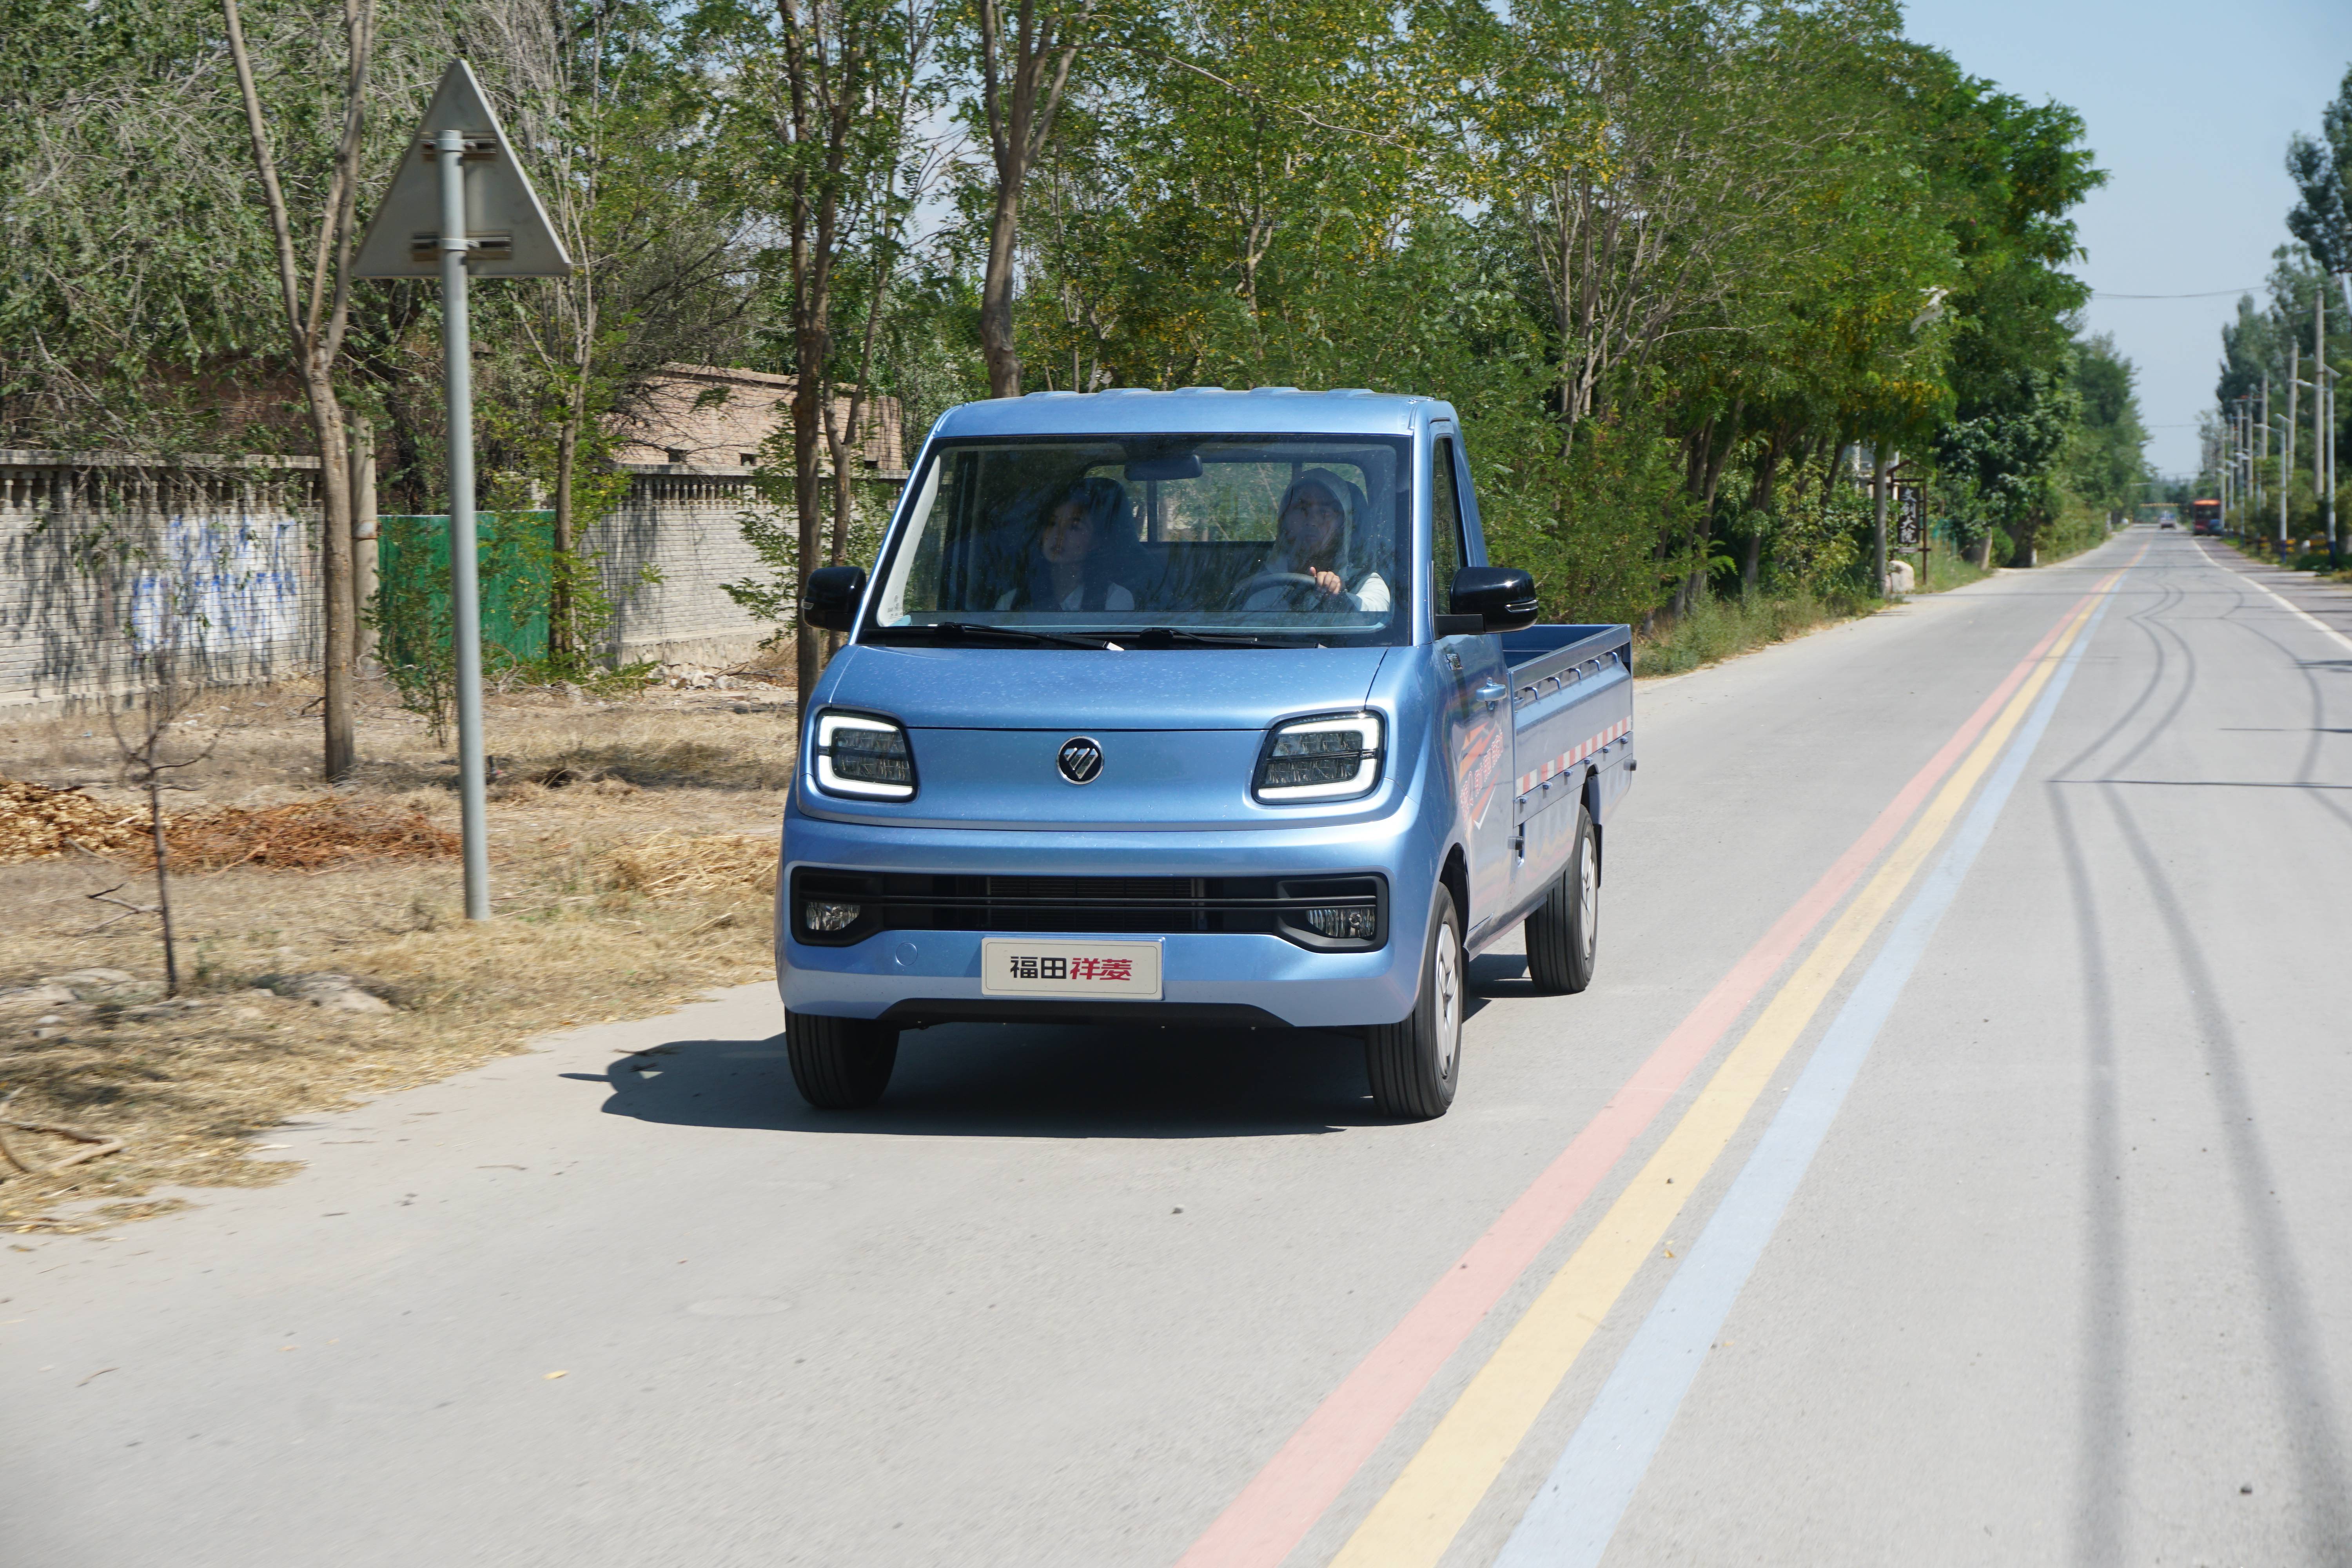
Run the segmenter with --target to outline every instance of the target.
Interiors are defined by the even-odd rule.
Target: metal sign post
[[[468,276],[563,276],[573,267],[470,69],[461,58],[445,72],[411,146],[373,215],[352,266],[357,277],[415,278],[438,273],[442,284],[451,591],[466,910],[468,920],[485,920],[490,915],[487,862],[486,763],[482,726],[478,578],[467,304]]]
[[[442,289],[452,635],[454,646],[466,910],[468,920],[486,920],[489,914],[487,867],[486,763],[481,721],[481,685],[477,531],[473,460],[465,160],[465,138],[457,129],[440,129],[434,133],[441,211],[438,237]]]

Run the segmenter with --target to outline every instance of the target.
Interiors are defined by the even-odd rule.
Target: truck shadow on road
[[[891,1086],[878,1105],[863,1112],[820,1112],[809,1107],[793,1088],[783,1039],[680,1039],[618,1059],[605,1075],[564,1075],[611,1085],[603,1112],[665,1124],[879,1135],[1171,1139],[1320,1133],[1387,1123],[1369,1097],[1360,1037],[1337,1030],[1126,1029],[1018,1025],[956,1025],[904,1032]],[[1473,960],[1465,1018],[1475,1018],[1489,999],[1535,994],[1519,954],[1486,954]]]
[[[604,1078],[614,1090],[603,1111],[665,1124],[883,1135],[1170,1139],[1320,1133],[1381,1122],[1366,1089],[1361,1042],[1333,1031],[1125,1030],[1003,1025],[940,1026],[902,1035],[896,1073],[880,1104],[860,1112],[820,1112],[804,1104],[793,1086],[783,1039],[677,1040],[616,1062]]]
[[[563,1074],[612,1086],[604,1113],[679,1126],[737,1126],[791,1133],[874,1133],[927,1138],[1245,1138],[1318,1133],[1385,1123],[1364,1084],[1364,1040],[1336,1030],[1119,1030],[982,1023],[909,1030],[898,1037],[898,1069],[881,1102],[865,1112],[817,1112],[795,1092],[782,1039],[677,1039],[617,1060],[605,1074]],[[1470,966],[1472,1018],[1490,997],[1531,994],[1518,954],[1486,954]]]

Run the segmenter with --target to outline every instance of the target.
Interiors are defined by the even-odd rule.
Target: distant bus
[[[2222,531],[2221,525],[2221,504],[2218,500],[2195,500],[2190,502],[2192,532],[2198,535],[2219,535]]]

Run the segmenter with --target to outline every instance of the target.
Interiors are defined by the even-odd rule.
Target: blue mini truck
[[[1373,1099],[1388,1115],[1442,1116],[1459,1081],[1467,957],[1524,925],[1528,974],[1540,990],[1580,992],[1592,975],[1604,825],[1633,772],[1630,631],[1625,626],[1540,625],[1530,575],[1488,563],[1457,416],[1446,403],[1420,397],[1263,388],[1038,394],[952,408],[929,435],[869,574],[845,566],[811,574],[803,623],[849,636],[803,706],[800,761],[783,823],[775,952],[795,1084],[820,1109],[870,1106],[887,1086],[900,1030],[952,1022],[1346,1029],[1362,1035]]]

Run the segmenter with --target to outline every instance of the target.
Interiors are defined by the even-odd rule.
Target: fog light
[[[805,928],[811,931],[831,933],[846,930],[857,921],[862,911],[859,904],[824,901],[811,901],[803,905],[803,921]]]
[[[1377,925],[1377,909],[1363,907],[1309,908],[1305,913],[1306,921],[1312,930],[1328,938],[1368,941],[1375,937]]]

